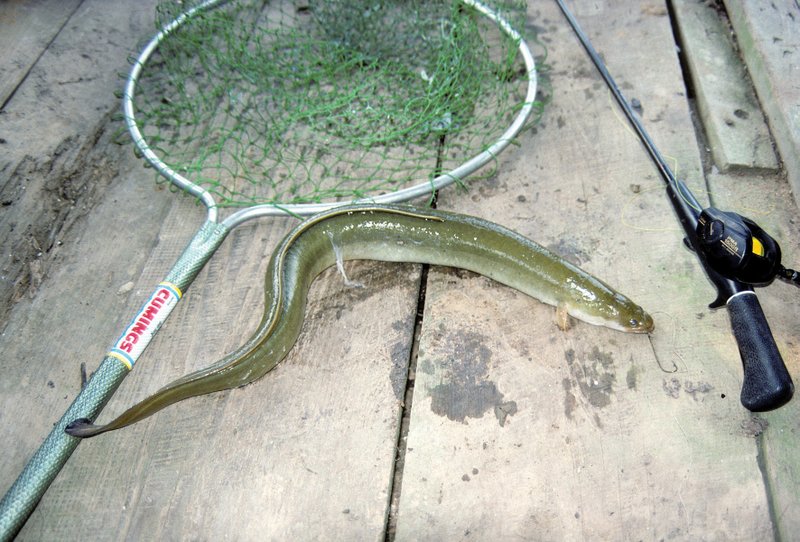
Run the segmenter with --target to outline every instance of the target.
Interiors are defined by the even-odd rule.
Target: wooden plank
[[[339,274],[330,271],[313,286],[301,344],[278,370],[255,385],[181,404],[129,430],[82,443],[25,526],[18,539],[144,539],[224,538],[235,532],[238,539],[292,539],[337,536],[343,539],[383,539],[398,429],[419,288],[419,268],[411,265],[348,265],[349,278],[366,285],[358,290],[345,286]],[[126,149],[118,164],[118,181],[98,198],[86,221],[78,223],[73,234],[81,243],[66,242],[71,251],[53,265],[33,298],[24,299],[13,308],[2,344],[2,358],[15,360],[2,384],[0,422],[13,445],[0,475],[5,490],[77,392],[79,363],[85,360],[90,371],[156,283],[161,279],[202,221],[203,212],[192,200],[151,188],[152,175]],[[178,376],[207,364],[239,344],[255,326],[263,309],[263,274],[274,247],[295,220],[285,219],[244,226],[230,236],[196,281],[135,370],[118,391],[104,416],[110,416]],[[82,18],[100,37],[113,35],[124,3],[112,6],[87,3]],[[92,100],[102,93],[112,96],[113,85],[99,77],[82,109],[72,105],[56,114],[71,129],[88,122],[87,110],[102,102]],[[16,118],[32,114],[26,97],[50,79],[43,73],[38,80],[30,79],[14,98]],[[67,41],[88,32],[79,24],[60,35],[54,50],[69,50],[80,56],[82,48]],[[25,132],[32,145],[13,144],[32,153],[43,122]],[[52,343],[39,338],[51,335],[64,353],[53,357]],[[113,148],[107,136],[98,142],[97,153]],[[48,371],[31,360],[47,359]],[[142,37],[128,34],[130,48]]]
[[[0,4],[0,26],[4,29],[0,36],[0,50],[5,52],[0,62],[0,109],[2,109],[8,99],[30,71],[41,55],[72,15],[82,0],[38,0],[33,2],[4,2]]]
[[[746,63],[765,115],[769,122],[774,139],[795,198],[796,203],[800,203],[800,128],[800,87],[794,83],[800,70],[800,59],[797,54],[800,49],[800,10],[795,2],[786,1],[767,4],[755,0],[723,0],[735,32],[742,56]]]
[[[522,152],[502,157],[496,177],[467,194],[443,193],[440,205],[498,220],[575,260],[645,306],[656,318],[656,331],[651,337],[629,336],[579,323],[565,334],[554,328],[551,309],[477,277],[434,273],[428,288],[397,528],[397,540],[514,538],[545,540],[582,539],[762,539],[772,534],[772,520],[748,413],[737,402],[742,372],[725,313],[706,309],[713,293],[693,256],[682,248],[680,233],[658,177],[635,137],[623,122],[606,89],[553,4],[529,5],[529,19],[547,49],[553,95],[541,126],[521,139]],[[609,2],[578,3],[580,20],[628,98],[639,99],[645,125],[678,172],[695,186],[703,180],[666,6],[658,1],[635,7]]]
[[[440,205],[500,221],[574,259],[647,307],[656,317],[657,331],[650,339],[577,324],[565,334],[554,327],[551,309],[482,278],[445,269],[431,271],[402,488],[397,508],[397,539],[597,538],[760,539],[797,530],[797,407],[754,418],[737,404],[741,370],[725,313],[705,309],[712,293],[693,257],[681,248],[680,236],[659,179],[553,5],[531,3],[529,20],[548,47],[553,98],[542,124],[502,157],[498,173],[465,193],[447,189]],[[417,267],[358,263],[347,272],[367,289],[347,289],[336,272],[327,272],[314,286],[300,345],[275,372],[249,387],[184,402],[134,427],[82,443],[20,535],[20,539],[376,539],[383,539],[407,357],[416,307]],[[7,487],[77,390],[79,362],[92,366],[184,246],[202,218],[202,210],[188,199],[151,189],[150,174],[128,152],[114,154],[119,174],[89,214],[76,224],[36,295],[16,304],[0,342],[0,359],[11,360],[0,384],[0,421],[9,442],[7,460],[0,464],[0,487]],[[254,326],[261,312],[261,279],[268,256],[291,220],[245,225],[223,244],[103,416],[114,414],[176,376],[203,365],[235,346]],[[637,9],[592,1],[576,11],[628,96],[640,100],[646,125],[682,175],[702,190],[699,160],[663,4],[650,2]],[[83,109],[78,95],[60,96],[66,108],[45,108],[44,120],[26,131],[21,109],[6,115],[0,128],[27,135],[7,147],[53,153],[40,130],[98,132],[97,150],[112,147],[90,112],[115,85],[100,81],[88,85]],[[791,370],[797,375],[798,316],[786,305],[787,291],[776,286],[761,296]],[[83,20],[119,46],[118,13],[99,2],[86,3]],[[764,223],[786,239],[788,262],[798,261],[791,214],[780,212]],[[730,188],[736,202],[757,188],[749,179]],[[36,84],[28,95],[22,88],[13,101],[34,110]],[[713,184],[715,201],[724,184]]]
[[[107,339],[95,339],[116,333],[119,323],[114,317],[125,305],[125,286],[142,266],[157,230],[145,228],[148,217],[159,224],[167,205],[163,199],[153,201],[152,184],[142,181],[142,168],[129,149],[112,144],[117,126],[109,124],[109,111],[118,79],[115,72],[123,68],[128,47],[117,42],[86,45],[87,28],[114,28],[113,36],[123,41],[152,26],[152,5],[147,17],[124,2],[84,5],[89,12],[79,12],[78,22],[60,34],[54,46],[58,53],[45,52],[0,116],[0,133],[4,139],[0,177],[3,205],[0,216],[3,238],[2,296],[0,300],[0,354],[7,374],[0,384],[0,425],[10,434],[0,472],[0,491],[6,491],[43,438],[79,388],[79,362],[101,357]],[[86,72],[87,80],[63,87],[57,96],[50,91],[63,81],[65,65],[73,67],[86,61],[87,47],[94,62]],[[19,286],[18,269],[27,281],[14,305],[6,294]],[[84,313],[94,311],[94,321],[83,320]],[[118,24],[124,12],[126,25]]]
[[[415,266],[365,265],[350,266],[349,277],[366,285],[363,289],[347,288],[339,275],[330,271],[316,283],[310,296],[308,318],[298,346],[275,372],[251,386],[182,403],[130,429],[83,443],[26,526],[22,538],[179,539],[194,536],[221,538],[235,530],[239,539],[295,539],[332,533],[345,539],[381,539],[388,501],[398,417],[412,332],[419,275]],[[261,282],[271,251],[291,222],[287,219],[244,227],[232,234],[189,291],[132,376],[127,379],[107,409],[108,417],[178,376],[209,363],[241,343],[258,322],[263,304]],[[135,291],[141,293],[161,278],[170,258],[189,235],[197,208],[187,200],[178,200],[166,219],[150,260],[138,280]],[[383,318],[386,306],[393,306],[392,317]],[[377,348],[372,338],[382,337]]]
[[[746,422],[746,428],[752,434],[759,449],[759,461],[765,477],[775,531],[777,539],[788,540],[800,529],[800,490],[800,454],[798,450],[798,436],[800,432],[800,403],[795,399],[777,411],[755,415]],[[754,220],[780,244],[783,265],[796,269],[800,258],[800,237],[795,226],[797,211],[788,184],[782,177],[744,177],[737,175],[716,174],[709,177],[709,183],[715,203],[719,208],[738,212]],[[800,308],[796,302],[797,290],[792,286],[778,281],[769,287],[758,290],[759,297],[779,349],[790,373],[796,382],[800,376],[800,345],[797,340]]]
[[[731,41],[729,24],[714,6],[683,0],[674,0],[673,4],[682,42],[684,56],[690,69],[692,84],[696,94],[697,104],[715,163],[721,171],[736,169],[758,169],[777,170],[778,162],[773,149],[770,133],[746,70]]]
[[[15,301],[35,294],[42,277],[46,277],[69,228],[93,207],[99,195],[115,177],[117,155],[131,152],[113,146],[106,149],[107,141],[120,124],[109,125],[109,117],[119,110],[119,102],[114,94],[123,84],[119,76],[130,68],[127,59],[143,32],[151,32],[153,25],[152,3],[84,2],[47,52],[41,55],[29,72],[24,84],[5,105],[0,120],[0,188],[2,235],[0,241],[0,329],[4,326],[9,306]],[[49,3],[37,4],[37,10],[48,8]]]

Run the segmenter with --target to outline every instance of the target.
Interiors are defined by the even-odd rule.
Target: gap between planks
[[[0,88],[0,111],[3,111],[13,98],[19,88],[23,85],[30,75],[32,70],[36,67],[42,57],[59,36],[66,26],[73,18],[82,4],[82,0],[80,0],[63,19],[55,32],[43,46],[37,55],[28,62],[28,66],[11,88]]]
[[[405,392],[404,393],[397,436],[395,443],[395,460],[393,465],[392,482],[390,489],[384,535],[384,542],[394,542],[399,511],[399,504],[401,495],[406,452],[407,452],[407,439],[409,431],[415,388],[415,377],[424,311],[430,265],[423,264],[421,271],[416,313],[411,349],[410,348]]]

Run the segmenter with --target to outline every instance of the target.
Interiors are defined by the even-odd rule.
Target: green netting
[[[515,43],[491,21],[457,0],[326,0],[234,2],[198,15],[165,39],[140,76],[134,103],[139,129],[155,154],[178,173],[213,193],[221,205],[233,206],[266,203],[305,203],[369,197],[426,181],[455,167],[495,142],[522,108],[528,77]],[[517,26],[525,19],[525,4],[519,0],[508,0],[491,5]],[[187,2],[163,2],[157,9],[159,27],[189,7]]]

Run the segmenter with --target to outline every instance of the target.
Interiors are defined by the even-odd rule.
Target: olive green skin
[[[310,285],[320,273],[340,260],[364,259],[397,262],[412,262],[455,267],[475,272],[518,290],[545,303],[558,307],[580,320],[626,332],[645,333],[653,331],[653,320],[643,309],[599,280],[519,234],[480,218],[442,211],[391,205],[353,205],[334,209],[314,216],[299,225],[284,238],[273,255],[266,274],[264,316],[256,331],[242,346],[212,365],[176,380],[134,406],[106,425],[93,425],[82,421],[71,424],[68,432],[75,436],[88,437],[135,423],[176,402],[191,397],[245,385],[258,379],[276,366],[291,350],[300,332]]]

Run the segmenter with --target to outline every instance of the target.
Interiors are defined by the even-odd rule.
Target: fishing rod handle
[[[785,404],[793,397],[794,385],[775,342],[761,306],[755,293],[749,290],[736,293],[728,299],[726,303],[731,321],[733,331],[741,356],[744,372],[740,399],[743,406],[752,412],[761,412],[775,409]]]

